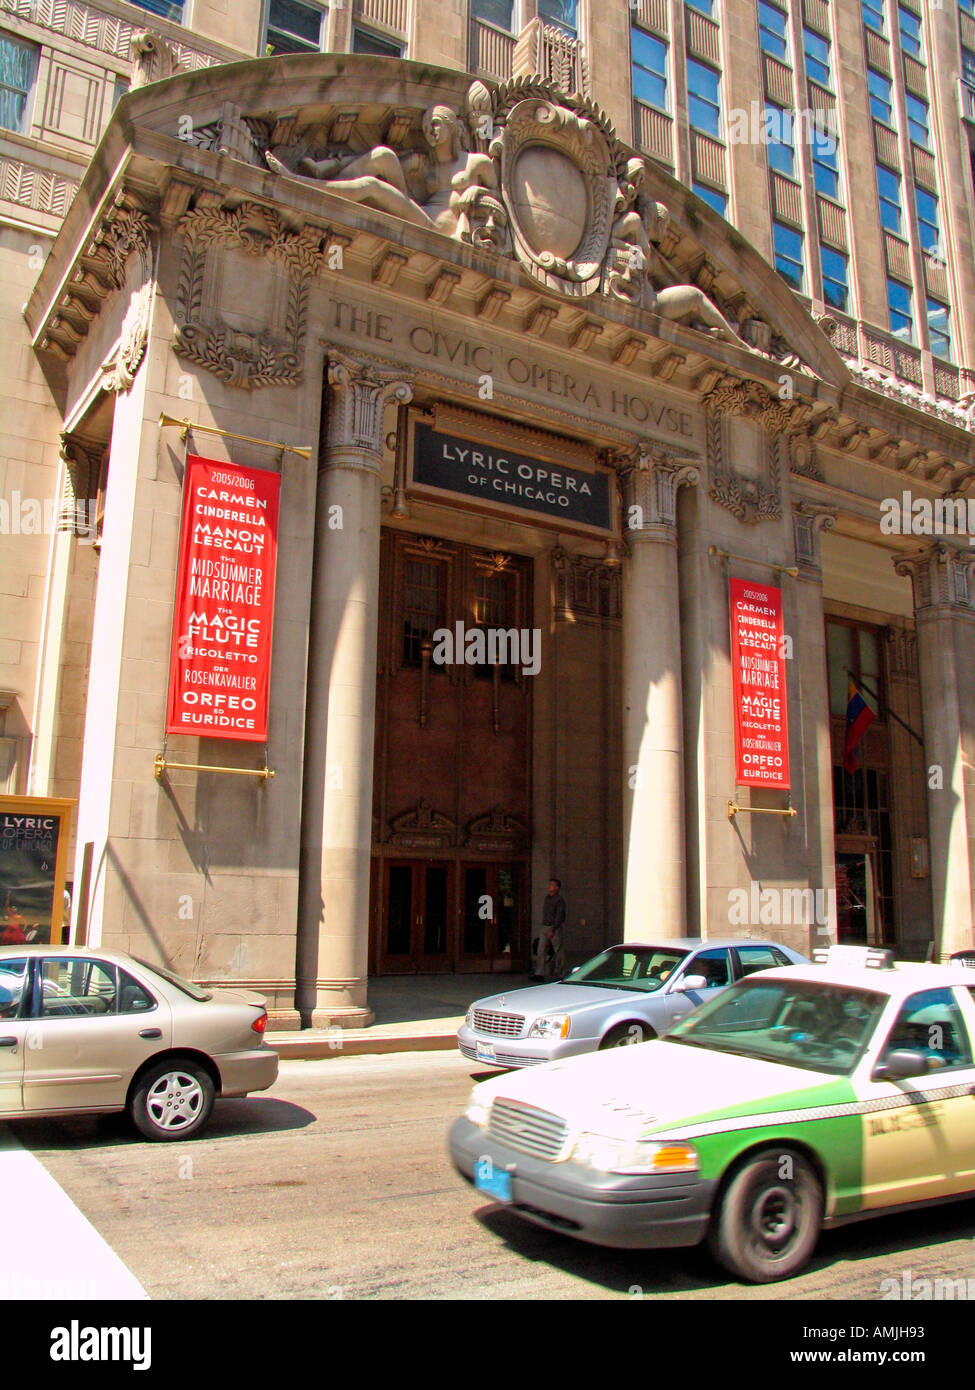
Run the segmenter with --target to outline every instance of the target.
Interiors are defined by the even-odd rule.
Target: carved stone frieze
[[[796,562],[801,572],[816,576],[821,575],[821,562],[819,538],[822,532],[835,529],[836,513],[828,508],[805,502],[799,502],[793,509],[793,522]]]
[[[885,630],[888,658],[888,668],[892,679],[904,680],[916,683],[919,678],[917,643],[916,633],[913,629],[891,625]]]
[[[824,480],[815,441],[805,434],[795,432],[788,440],[790,470],[793,474],[819,481]]]
[[[724,377],[715,384],[704,399],[710,475],[709,498],[745,524],[780,520],[782,515],[781,479],[783,438],[790,422],[791,412],[788,406],[775,400],[761,383]],[[759,423],[763,429],[763,456],[760,460],[761,477],[748,477],[737,470],[727,458],[724,420],[725,416],[737,416]]]
[[[915,613],[920,614],[957,611],[975,614],[971,573],[975,560],[975,554],[940,541],[910,556],[898,557],[893,560],[895,573],[912,579]]]
[[[119,342],[101,367],[101,384],[104,391],[127,391],[132,385],[136,374],[144,356],[148,340],[155,284],[150,278],[132,297],[129,308],[123,320]]]
[[[94,520],[92,512],[97,499],[102,461],[106,446],[104,442],[61,433],[59,451],[65,463],[64,483],[60,499],[56,526],[58,531],[67,532],[79,537],[90,539]]]
[[[413,394],[412,385],[404,379],[400,370],[370,359],[357,359],[332,351],[327,365],[328,407],[326,426],[327,445],[325,467],[329,466],[329,455],[340,458],[344,466],[348,466],[350,452],[361,457],[362,466],[378,468],[381,461],[384,437],[383,418],[387,403],[409,404]]]
[[[614,452],[610,460],[616,468],[622,490],[624,534],[628,543],[649,539],[676,540],[678,489],[683,486],[696,486],[699,481],[700,472],[697,461],[688,456],[681,456],[649,443],[643,443],[631,450]]]
[[[178,355],[205,368],[229,385],[245,389],[298,385],[304,378],[303,359],[310,285],[325,265],[329,240],[321,231],[289,230],[274,210],[246,201],[231,209],[204,200],[180,219],[176,229],[186,238],[179,274],[173,348]],[[283,322],[253,334],[235,330],[215,312],[206,312],[203,295],[213,249],[238,249],[256,259],[283,266],[288,271],[288,287]]]
[[[520,852],[528,847],[528,827],[496,805],[488,814],[477,817],[469,822],[464,843],[466,848],[483,853]]]
[[[447,816],[434,810],[425,800],[421,800],[415,808],[393,818],[390,823],[391,829],[385,843],[401,848],[449,848],[457,842],[457,828],[455,822]]]
[[[603,559],[569,554],[560,547],[553,552],[553,569],[555,585],[555,616],[557,621],[585,622],[616,626],[622,619],[622,580],[619,565],[608,565]]]

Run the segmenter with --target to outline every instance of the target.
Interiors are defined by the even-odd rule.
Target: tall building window
[[[770,54],[784,62],[788,60],[789,47],[788,40],[788,19],[786,13],[776,5],[771,4],[766,0],[759,0],[758,10],[759,14],[759,30],[760,46],[763,52]]]
[[[352,32],[352,52],[382,56],[403,57],[403,45],[395,41],[355,25]]]
[[[444,577],[442,564],[409,559],[406,563],[403,593],[403,640],[402,659],[404,665],[417,666],[421,665],[423,644],[431,641],[433,632],[442,625],[444,604]]]
[[[692,59],[688,59],[687,66],[689,122],[692,128],[720,139],[721,128],[720,75],[718,71]]]
[[[300,0],[269,0],[265,41],[265,56],[282,54],[320,51],[323,47],[327,10],[319,6],[304,3]]]
[[[710,17],[714,18],[716,5],[715,0],[685,0],[686,6]]]
[[[969,49],[963,45],[961,49],[962,80],[972,87],[975,87],[975,52]]]
[[[777,221],[773,221],[773,235],[776,269],[793,289],[802,294],[804,288],[803,237],[801,233]]]
[[[0,127],[20,133],[28,128],[30,120],[30,99],[36,75],[40,49],[35,45],[23,42],[7,34],[0,34]]]
[[[577,32],[577,0],[539,0],[538,13],[543,22],[556,25],[574,37]]]
[[[838,149],[836,140],[824,130],[813,127],[811,135],[814,183],[818,192],[834,199],[839,199],[839,182]]]
[[[970,14],[975,15],[975,0],[958,0],[959,6],[960,9]]]
[[[848,307],[848,260],[846,256],[825,245],[821,245],[821,261],[824,301],[837,310],[846,311]]]
[[[874,118],[892,127],[894,126],[891,89],[891,80],[872,68],[868,68],[868,86],[871,112]]]
[[[909,343],[914,343],[914,332],[911,287],[893,279],[887,278],[887,290],[890,332]]]
[[[807,76],[825,88],[832,89],[830,57],[830,45],[828,41],[809,28],[804,28],[803,33],[805,60]]]
[[[931,351],[934,355],[947,360],[952,359],[950,332],[950,311],[948,306],[938,301],[928,298],[926,304]]]
[[[184,0],[129,0],[139,8],[175,23],[181,23],[184,6]]]
[[[795,178],[795,163],[793,113],[777,105],[767,102],[764,111],[764,128],[767,132],[767,154],[769,167],[790,178]]]
[[[877,166],[877,181],[881,222],[884,228],[898,235],[902,233],[901,180],[898,174],[882,166]]]
[[[928,149],[930,144],[929,135],[929,108],[927,103],[910,93],[906,93],[906,100],[909,134],[912,141],[923,148]]]
[[[471,12],[474,18],[491,23],[509,32],[513,30],[514,10],[514,0],[471,0]]]
[[[633,93],[635,98],[662,112],[669,111],[667,76],[667,45],[634,25],[631,31],[632,79]]]
[[[922,61],[921,19],[901,4],[898,9],[901,46],[903,51],[918,60]]]
[[[915,202],[918,221],[920,244],[923,251],[931,253],[936,252],[940,245],[940,229],[937,198],[916,184],[915,189]]]
[[[864,24],[878,33],[884,34],[886,30],[883,0],[861,0],[863,20]]]
[[[727,216],[728,199],[727,195],[697,182],[692,181],[692,191],[723,217]]]

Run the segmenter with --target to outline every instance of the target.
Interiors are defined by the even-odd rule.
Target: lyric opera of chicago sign
[[[26,304],[26,320],[63,417],[67,486],[82,455],[100,471],[101,544],[86,551],[91,597],[71,599],[90,632],[90,668],[73,853],[74,936],[159,958],[205,982],[240,981],[267,994],[276,1027],[367,1021],[369,976],[399,972],[524,972],[549,877],[562,879],[571,958],[623,939],[728,934],[728,904],[754,885],[834,891],[844,857],[869,857],[870,824],[837,839],[837,768],[827,666],[830,587],[845,544],[861,545],[875,471],[912,450],[971,464],[966,431],[874,393],[852,372],[827,331],[754,249],[661,167],[621,144],[602,110],[529,74],[499,87],[458,72],[371,56],[308,54],[215,67],[135,89],[121,100]],[[837,922],[753,922],[753,930],[805,950],[836,933]],[[928,885],[921,930],[950,946],[944,883]],[[896,830],[929,838],[932,863],[954,833],[933,808],[924,828]],[[940,659],[917,614],[920,662]],[[890,626],[915,641],[913,609]],[[848,521],[842,498],[856,496],[860,520]]]

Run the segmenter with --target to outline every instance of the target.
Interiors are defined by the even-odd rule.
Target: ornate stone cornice
[[[793,509],[793,524],[796,562],[801,572],[810,577],[821,577],[821,560],[819,538],[822,532],[834,529],[836,521],[836,513],[828,508],[807,502],[799,502]]]
[[[893,562],[896,574],[912,578],[915,612],[919,615],[959,612],[975,616],[971,574],[975,561],[975,552],[954,547],[940,541],[910,556],[894,557]]]
[[[676,540],[677,516],[677,495],[680,487],[697,485],[701,470],[690,457],[682,456],[648,442],[642,442],[629,451],[614,451],[610,458],[617,470],[622,490],[624,513],[624,534],[628,544],[644,540]]]
[[[715,416],[738,415],[759,421],[771,436],[786,433],[792,424],[792,409],[790,405],[776,399],[761,382],[753,380],[739,380],[726,376],[714,385],[704,398],[703,403],[706,410]]]
[[[349,454],[360,455],[360,466],[380,468],[384,439],[383,418],[385,406],[391,401],[407,405],[413,396],[413,385],[403,377],[402,370],[374,359],[353,357],[332,351],[327,362],[328,404],[325,434],[326,450],[323,467],[339,464],[349,466]]]
[[[104,442],[61,433],[59,443],[59,452],[66,466],[56,525],[58,530],[78,536],[90,537],[94,519],[91,513],[96,501],[103,457],[106,447]]]

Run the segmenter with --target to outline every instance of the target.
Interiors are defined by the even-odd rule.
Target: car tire
[[[754,1283],[768,1283],[794,1276],[808,1263],[819,1237],[823,1212],[823,1187],[809,1162],[794,1150],[780,1149],[760,1153],[746,1162],[733,1176],[724,1193],[709,1232],[709,1246],[721,1265],[739,1278]]]
[[[645,1042],[651,1040],[655,1035],[648,1025],[635,1022],[619,1025],[611,1030],[601,1041],[599,1045],[599,1050]]]
[[[174,1058],[159,1063],[147,1070],[134,1089],[128,1107],[133,1122],[143,1136],[154,1141],[177,1141],[193,1137],[201,1131],[210,1116],[215,1098],[214,1083],[208,1071],[198,1062]]]

